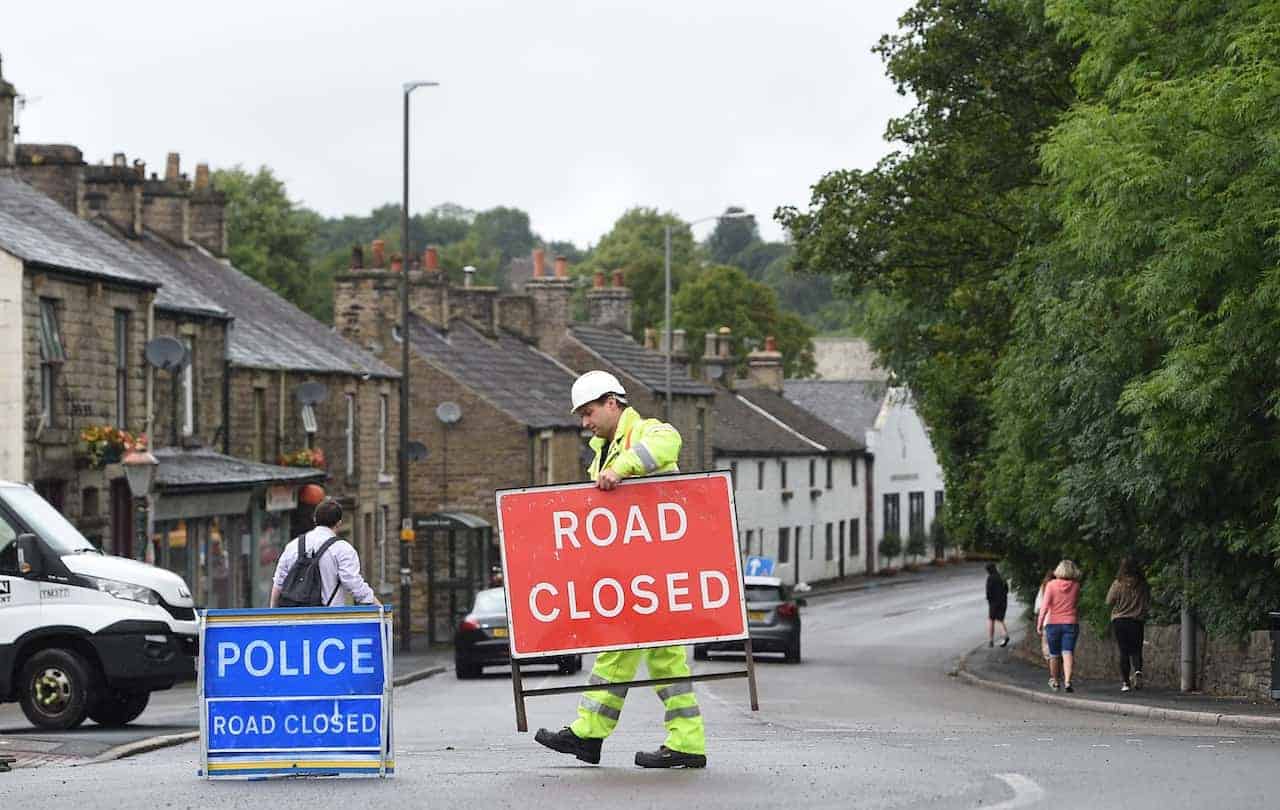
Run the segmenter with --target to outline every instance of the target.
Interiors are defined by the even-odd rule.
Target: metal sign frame
[[[382,778],[394,774],[394,686],[392,629],[394,606],[380,605],[267,609],[211,609],[198,611],[198,634],[201,659],[197,671],[197,694],[199,711],[200,759],[198,774],[206,779],[262,779],[275,777],[328,776],[350,777],[375,776]],[[208,724],[210,702],[220,700],[206,695],[205,671],[207,651],[206,630],[211,625],[218,627],[296,627],[303,625],[368,624],[372,621],[379,622],[383,682],[379,702],[379,744],[377,750],[342,748],[269,748],[211,752]],[[352,698],[357,696],[343,695],[276,695],[271,698],[278,701]],[[372,696],[359,696],[367,701]]]
[[[608,687],[638,687],[742,678],[747,678],[751,711],[759,711],[759,704],[753,654],[746,613],[742,561],[737,545],[738,531],[735,499],[731,473],[728,469],[707,472],[652,475],[620,481],[619,487],[665,480],[722,478],[726,480],[736,569],[740,592],[744,632],[740,634],[684,640],[661,646],[681,646],[694,643],[743,640],[746,669],[697,674],[687,676],[637,680],[605,684],[590,684],[532,689],[524,689],[520,665],[520,658],[539,658],[557,655],[654,648],[653,644],[633,644],[531,653],[516,655],[513,631],[508,633],[508,641],[516,717],[517,732],[528,732],[525,697],[598,691]],[[593,482],[574,484],[557,484],[495,490],[499,545],[502,560],[503,584],[509,629],[511,625],[510,577],[508,570],[501,504],[501,496],[505,493],[515,494],[548,490],[568,490],[594,488]]]

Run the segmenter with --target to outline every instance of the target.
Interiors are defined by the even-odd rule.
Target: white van
[[[147,705],[150,692],[170,688],[179,679],[193,677],[197,642],[194,604],[186,584],[177,574],[134,560],[104,554],[91,545],[72,524],[28,486],[0,481],[0,701],[18,701],[31,724],[48,729],[68,729],[79,725],[87,717],[104,726],[121,726],[138,717]]]

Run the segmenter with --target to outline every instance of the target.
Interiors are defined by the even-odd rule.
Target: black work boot
[[[566,727],[556,732],[552,732],[544,728],[539,729],[535,735],[535,740],[545,746],[561,753],[572,754],[582,761],[592,764],[599,764],[603,739],[580,738],[572,732],[570,728]]]
[[[637,752],[635,756],[635,764],[640,767],[647,768],[705,768],[707,763],[705,755],[685,753],[673,750],[663,745],[655,752]]]

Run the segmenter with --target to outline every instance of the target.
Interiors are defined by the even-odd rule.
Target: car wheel
[[[483,667],[480,665],[471,663],[455,659],[455,671],[457,679],[472,679],[481,677]]]
[[[785,653],[785,661],[792,663],[799,663],[801,660],[801,649],[800,640],[796,639],[793,643],[788,646]]]
[[[104,727],[121,727],[138,718],[148,705],[150,692],[125,692],[113,690],[104,690],[87,712],[89,718]]]
[[[20,703],[23,712],[32,724],[42,729],[63,730],[74,728],[83,722],[92,703],[96,685],[96,673],[81,656],[70,650],[57,647],[38,651],[22,667]]]
[[[695,660],[704,661],[709,660],[709,649],[704,645],[695,645],[693,649],[693,655]]]

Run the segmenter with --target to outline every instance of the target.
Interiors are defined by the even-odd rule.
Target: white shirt
[[[328,600],[340,582],[343,588],[357,604],[371,604],[375,593],[361,575],[358,553],[348,541],[340,539],[331,545],[319,561],[322,586],[322,598]],[[298,542],[296,538],[288,544],[278,560],[273,580],[275,587],[282,587],[298,558]],[[303,536],[302,541],[307,552],[312,554],[336,534],[329,527],[317,526]],[[345,597],[339,592],[329,604],[337,605],[346,604]]]

